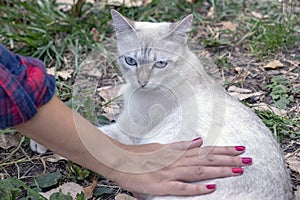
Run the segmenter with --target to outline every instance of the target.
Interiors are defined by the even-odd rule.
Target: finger
[[[210,154],[222,155],[235,156],[244,153],[246,148],[243,146],[205,146],[207,147],[195,148],[191,149],[185,152],[185,156],[187,157],[196,156],[203,156]]]
[[[249,165],[253,164],[252,163],[252,158],[246,157],[231,156],[223,155],[219,155],[209,154],[204,157],[200,156],[187,157],[183,157],[175,163],[174,167],[175,166],[220,166],[237,167]]]
[[[169,144],[168,143],[168,147],[174,150],[178,150],[183,151],[196,148],[196,147],[200,147],[202,145],[203,141],[201,138],[195,138],[195,139],[191,141],[176,142]]]
[[[203,184],[197,184],[185,183],[177,181],[172,181],[165,186],[166,191],[166,195],[173,195],[188,196],[201,195],[210,193],[216,190],[216,185],[214,184],[205,185]]]
[[[213,179],[217,178],[221,178],[240,175],[244,172],[242,168],[222,167],[213,167],[199,166],[195,166],[193,167],[179,167],[175,168],[171,171],[170,172],[170,177],[175,178],[172,180],[186,181],[190,182],[197,181]]]

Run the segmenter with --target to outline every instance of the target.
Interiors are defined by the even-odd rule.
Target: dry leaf
[[[265,19],[270,17],[267,15],[263,15],[257,12],[253,11],[251,12],[252,16],[253,16],[258,19]]]
[[[97,182],[96,178],[94,178],[91,185],[88,186],[84,188],[84,193],[85,191],[86,197],[87,199],[91,199],[93,196],[93,192],[96,186],[97,186]]]
[[[287,158],[285,159],[291,170],[292,170],[298,173],[299,175],[300,173],[300,158],[297,154],[293,153],[289,153],[291,154],[287,154],[285,157]]]
[[[55,74],[56,68],[54,67],[50,67],[52,68],[48,68],[46,69],[47,73],[54,76]]]
[[[235,31],[235,30],[237,26],[238,25],[229,21],[226,22],[223,22],[222,25],[222,29],[224,30],[229,29],[231,31]]]
[[[67,160],[67,159],[57,154],[53,154],[53,155],[48,156],[44,158],[44,160],[52,163],[55,163],[61,160]]]
[[[57,72],[57,76],[61,77],[63,80],[66,80],[72,77],[72,74],[74,70],[72,69],[67,69],[69,70],[59,71]]]
[[[115,120],[116,116],[119,114],[120,110],[120,101],[118,100],[111,101],[120,95],[119,93],[120,89],[121,86],[119,85],[116,86],[108,86],[97,89],[98,92],[99,90],[99,94],[105,101],[106,102],[113,101],[103,108],[104,113],[102,114],[106,117],[111,120]]]
[[[5,149],[10,149],[8,148],[14,147],[18,145],[20,141],[22,136],[18,133],[3,133],[5,134],[0,134],[0,148]]]
[[[64,183],[64,184],[56,188],[44,193],[42,192],[39,193],[47,199],[49,199],[52,194],[57,192],[61,191],[62,193],[67,195],[67,194],[71,195],[73,199],[75,199],[77,194],[83,192],[84,192],[83,187],[73,182],[67,182],[69,183]]]
[[[277,60],[275,60],[270,62],[266,65],[262,67],[265,69],[275,69],[280,68],[284,66],[284,64],[283,64],[279,61]]]
[[[240,88],[235,86],[231,86],[228,88],[228,92],[235,92],[243,94],[247,94],[252,92],[253,91],[248,89],[242,88]]]
[[[115,196],[115,200],[137,200],[137,199],[127,194],[121,193],[120,193]]]
[[[227,92],[232,96],[238,98],[240,101],[250,98],[250,97],[259,96],[265,93],[263,92],[256,92],[248,94],[239,93],[235,92]]]
[[[262,111],[271,111],[275,113],[277,115],[281,116],[285,116],[287,112],[286,110],[280,109],[277,108],[269,105],[265,103],[259,103],[257,104],[252,104],[253,107],[254,105],[254,109]]]
[[[214,14],[214,7],[213,6],[211,7],[210,8],[207,15],[208,18],[213,18]]]

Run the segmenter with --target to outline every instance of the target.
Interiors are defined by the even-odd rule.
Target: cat
[[[127,144],[143,144],[155,142],[164,144],[179,141],[189,140],[201,136],[204,141],[203,146],[245,145],[247,149],[243,156],[253,157],[253,165],[245,167],[243,175],[236,177],[232,177],[198,182],[202,183],[217,183],[217,190],[210,194],[190,197],[162,196],[145,196],[145,199],[154,200],[178,200],[182,199],[201,200],[290,200],[294,198],[292,191],[288,172],[279,146],[271,132],[256,115],[253,111],[226,93],[224,89],[207,74],[198,58],[188,49],[188,33],[191,29],[193,16],[189,15],[177,22],[173,23],[162,22],[158,23],[132,21],[123,16],[113,9],[111,13],[116,33],[118,53],[118,64],[125,77],[127,82],[123,89],[123,96],[124,106],[115,123],[98,128],[105,134]]]

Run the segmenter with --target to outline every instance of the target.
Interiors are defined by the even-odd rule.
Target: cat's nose
[[[142,81],[138,80],[139,85],[143,88],[147,85],[148,81]]]

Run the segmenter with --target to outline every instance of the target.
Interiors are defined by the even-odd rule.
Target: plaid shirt
[[[54,94],[55,88],[55,78],[52,76],[47,74],[45,66],[41,61],[33,58],[20,56],[9,51],[3,46],[0,43],[0,129],[4,129],[25,122],[33,117],[37,112],[37,108],[48,102]]]

